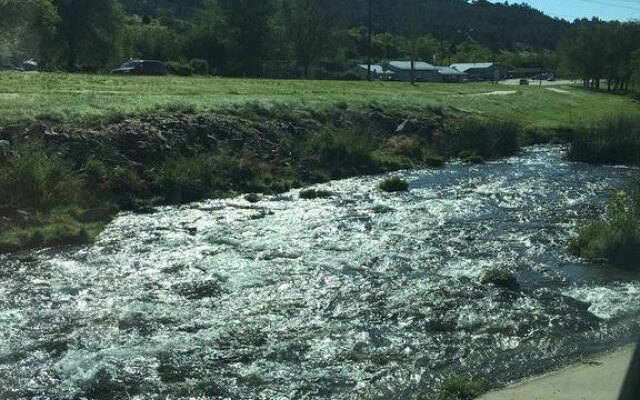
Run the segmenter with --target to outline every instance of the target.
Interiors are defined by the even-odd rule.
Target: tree
[[[226,20],[226,16],[219,4],[214,0],[207,0],[202,7],[198,9],[191,21],[191,26],[187,31],[183,33],[185,45],[185,57],[189,59],[197,58],[206,60],[211,68],[216,72],[228,75],[237,73],[237,66],[235,69],[231,64],[231,49],[235,47],[232,39],[228,34],[229,30]]]
[[[311,66],[329,49],[333,37],[337,28],[339,14],[335,3],[331,0],[284,0],[282,6],[281,15],[291,42],[293,55],[304,72],[304,77],[308,79]]]
[[[116,0],[53,0],[53,3],[57,8],[61,18],[57,26],[57,33],[53,43],[57,50],[56,55],[62,59],[68,71],[75,71],[79,68],[85,70],[93,70],[101,68],[114,62],[120,57],[122,34],[124,23],[124,18],[120,3]]]
[[[124,45],[125,56],[141,59],[153,59],[166,61],[179,59],[183,53],[182,46],[182,42],[179,35],[174,31],[154,20],[147,24],[141,23],[135,20],[130,22],[125,26]]]
[[[633,61],[633,55],[640,47],[640,25],[636,23],[630,23],[592,21],[579,24],[573,34],[559,46],[559,51],[562,57],[562,65],[565,70],[583,79],[585,87],[600,89],[601,81],[606,78],[608,90],[621,91],[628,90],[634,72]]]
[[[49,0],[0,0],[0,42],[6,42],[14,55],[34,57],[38,56],[42,40],[49,37],[54,33],[56,24],[60,18],[55,8]]]
[[[275,9],[271,0],[226,0],[221,2],[226,15],[227,24],[234,41],[238,44],[235,49],[241,72],[246,75],[254,77],[261,76],[264,60],[268,57],[270,37],[270,23]]]

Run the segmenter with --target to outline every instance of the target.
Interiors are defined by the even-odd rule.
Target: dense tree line
[[[583,80],[585,87],[600,89],[603,81],[607,83],[607,89],[613,91],[628,91],[634,83],[640,82],[640,24],[636,23],[604,22],[579,24],[570,36],[560,44],[559,51],[562,57],[562,66],[575,77]]]
[[[374,60],[415,58],[441,65],[457,62],[500,61],[508,67],[558,67],[561,58],[565,70],[598,86],[600,79],[607,79],[612,89],[622,90],[628,87],[633,78],[632,69],[638,62],[636,25],[593,21],[577,21],[573,23],[549,17],[525,5],[491,3],[485,0],[373,0],[373,40],[370,48],[367,26],[369,0],[0,0],[0,43],[17,57],[37,57],[45,68],[75,71],[92,71],[109,69],[125,59],[136,58],[172,61],[172,66],[196,61],[197,71],[231,76],[330,77],[366,60],[370,53]]]

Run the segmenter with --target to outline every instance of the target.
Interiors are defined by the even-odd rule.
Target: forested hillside
[[[559,60],[555,53],[558,43],[572,31],[572,23],[547,16],[525,5],[494,4],[484,0],[372,0],[372,49],[368,40],[368,0],[20,0],[0,0],[0,41],[13,57],[35,58],[48,70],[91,71],[108,70],[123,60],[131,58],[157,59],[168,62],[173,72],[181,74],[208,73],[231,76],[314,77],[333,77],[372,56],[374,61],[398,58],[415,58],[438,64],[479,61],[499,61],[510,67],[557,67]]]

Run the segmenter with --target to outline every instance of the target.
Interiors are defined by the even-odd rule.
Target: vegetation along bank
[[[417,113],[388,112],[376,107],[351,112],[344,106],[307,113],[292,113],[283,108],[267,108],[251,105],[233,112],[199,113],[189,108],[107,122],[99,128],[75,128],[62,124],[42,122],[9,126],[0,130],[0,139],[5,147],[0,164],[0,230],[0,250],[4,252],[36,247],[91,241],[105,224],[121,209],[144,212],[156,205],[181,203],[240,193],[281,193],[296,187],[350,176],[427,166],[438,167],[448,158],[462,156],[474,161],[511,155],[519,151],[522,126],[516,123],[473,117],[461,112],[433,108]]]
[[[601,219],[582,227],[578,236],[571,245],[572,254],[588,259],[601,261],[611,266],[626,269],[638,269],[640,257],[640,184],[636,183],[628,190],[621,190],[614,195]],[[640,166],[640,116],[636,115],[611,116],[591,125],[580,126],[572,137],[569,158],[574,161],[604,164],[620,164]]]

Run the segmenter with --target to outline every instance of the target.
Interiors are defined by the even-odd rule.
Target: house
[[[478,80],[497,81],[504,79],[506,76],[506,71],[499,63],[491,62],[483,62],[479,63],[461,63],[453,64],[449,67],[468,74],[469,76]]]
[[[467,73],[458,70],[450,67],[442,66],[438,66],[438,74],[440,75],[442,83],[443,82],[456,83],[463,82],[468,75]]]
[[[382,65],[378,64],[371,64],[371,78],[375,80],[391,80],[395,74],[393,71],[387,70]],[[368,79],[368,64],[360,64],[347,71],[344,75],[345,78]]]
[[[442,76],[438,74],[439,68],[432,65],[421,61],[391,61],[385,64],[385,66],[388,70],[394,73],[393,78],[394,80],[407,81],[412,81],[412,62],[413,64],[413,73],[416,81],[437,82],[442,81]]]

